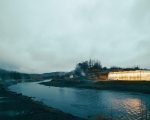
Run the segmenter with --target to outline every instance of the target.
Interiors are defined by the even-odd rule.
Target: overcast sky
[[[127,67],[137,65],[143,68],[150,68],[150,0],[0,0],[0,68],[22,72],[33,73],[38,73],[58,71],[69,71],[74,69],[76,64],[82,61],[88,60],[91,58],[100,60],[103,66],[109,67],[114,65],[116,66]]]

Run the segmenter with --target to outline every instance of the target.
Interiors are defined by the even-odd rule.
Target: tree
[[[86,74],[90,68],[100,69],[101,71],[102,67],[101,62],[97,60],[96,62],[96,60],[92,60],[90,59],[89,61],[85,61],[77,64],[75,70],[75,74],[79,76],[83,75],[83,73]]]
[[[103,67],[103,70],[107,70],[107,67]]]
[[[92,60],[90,58],[88,65],[89,68],[93,67],[92,66]]]
[[[101,62],[97,60],[92,60],[92,67],[96,69],[100,69],[101,71],[102,67]]]
[[[81,73],[82,71],[80,63],[76,65],[75,72],[76,75],[81,76]]]
[[[22,79],[21,74],[17,72],[10,72],[10,77],[13,79]]]
[[[1,76],[2,80],[6,80],[7,75],[5,74],[7,73],[1,73]]]
[[[81,63],[80,64],[81,68],[83,72],[87,72],[88,66],[89,68],[88,61],[86,61]]]

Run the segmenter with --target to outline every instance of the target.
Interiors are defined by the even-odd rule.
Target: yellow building
[[[141,80],[150,81],[150,71],[146,70],[138,70],[134,71],[126,71],[114,72],[110,72],[108,75],[108,80],[135,80],[140,81]]]

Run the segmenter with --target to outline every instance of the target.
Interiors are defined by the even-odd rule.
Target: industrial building
[[[124,71],[114,72],[110,72],[108,75],[108,80],[132,80],[135,81],[133,80],[139,81],[143,80],[146,81],[150,81],[150,71],[146,70],[136,70],[134,71]]]

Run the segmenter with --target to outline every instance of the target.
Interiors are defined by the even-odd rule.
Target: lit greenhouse
[[[126,71],[114,72],[110,72],[108,75],[108,80],[139,80],[137,81],[143,80],[150,81],[150,71],[146,70],[138,70],[134,71]]]

